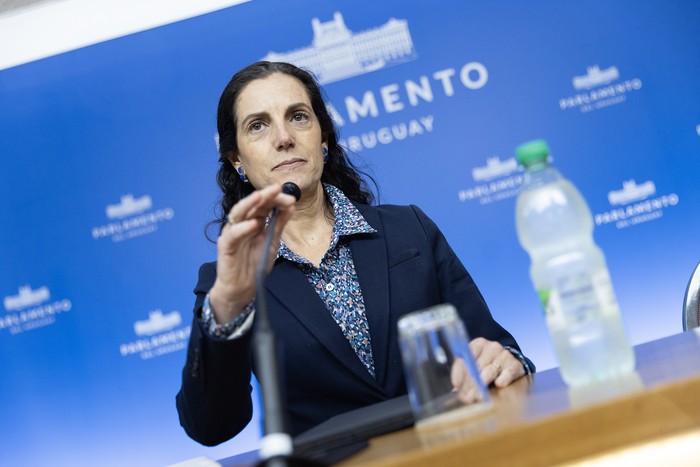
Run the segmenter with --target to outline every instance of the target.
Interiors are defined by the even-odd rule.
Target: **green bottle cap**
[[[528,167],[546,161],[550,153],[549,148],[545,140],[540,139],[527,142],[520,145],[516,148],[516,156],[519,163],[525,167]]]

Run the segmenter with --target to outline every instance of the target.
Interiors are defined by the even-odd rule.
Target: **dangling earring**
[[[248,183],[249,181],[242,166],[239,166],[237,170],[238,173],[241,181],[245,183]]]
[[[325,164],[327,162],[329,157],[328,154],[328,149],[324,146],[323,145],[322,150],[324,155],[323,159]]]

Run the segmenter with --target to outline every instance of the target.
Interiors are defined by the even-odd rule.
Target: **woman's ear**
[[[232,154],[230,154],[227,158],[228,160],[232,165],[237,172],[238,170],[238,168],[243,164],[241,164],[236,156]]]

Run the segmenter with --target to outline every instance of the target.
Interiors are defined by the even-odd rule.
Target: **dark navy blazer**
[[[476,285],[435,224],[416,206],[378,206],[356,205],[366,220],[378,232],[351,236],[350,246],[365,303],[376,370],[375,380],[364,367],[324,304],[299,267],[285,259],[278,259],[267,279],[269,316],[282,348],[282,381],[287,403],[290,434],[295,435],[337,414],[406,394],[406,389],[397,336],[397,320],[404,314],[441,303],[451,303],[457,308],[471,338],[482,337],[518,348],[514,338],[493,319]],[[199,318],[204,297],[215,281],[216,263],[206,263],[200,268],[196,294],[195,312],[181,388],[176,398],[180,421],[189,436],[204,445],[216,445],[237,435],[252,418],[250,375],[256,368],[250,345],[251,332],[235,340],[218,340],[208,336],[201,325]]]

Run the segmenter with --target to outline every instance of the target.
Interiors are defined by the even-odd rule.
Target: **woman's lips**
[[[286,170],[295,168],[305,163],[305,160],[297,158],[292,159],[286,160],[277,165],[273,167],[273,171],[278,170]]]

